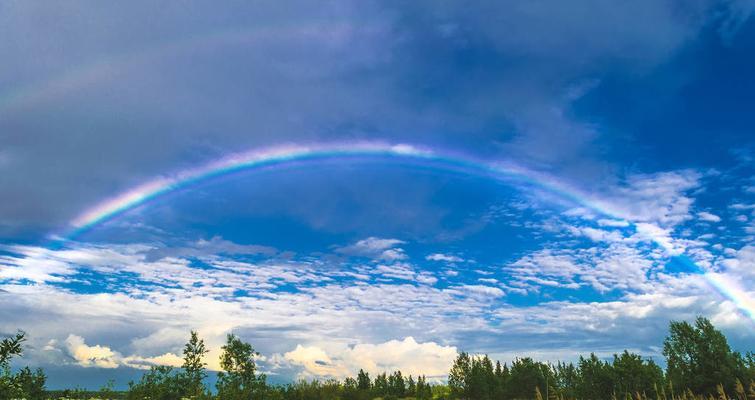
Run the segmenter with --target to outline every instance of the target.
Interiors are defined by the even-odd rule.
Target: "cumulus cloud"
[[[440,377],[446,375],[457,354],[457,347],[445,346],[432,342],[419,343],[412,337],[407,337],[402,340],[392,340],[378,344],[363,343],[331,350],[330,354],[318,346],[306,346],[298,345],[295,349],[284,354],[283,358],[290,363],[302,367],[301,377],[324,377],[329,376],[339,378],[350,376],[355,376],[359,369],[363,369],[371,374],[400,370],[404,373],[416,376],[422,374],[432,377]]]
[[[66,349],[68,353],[80,366],[87,367],[116,368],[120,365],[121,355],[107,347],[98,345],[92,346],[87,345],[82,337],[71,334],[65,340]]]

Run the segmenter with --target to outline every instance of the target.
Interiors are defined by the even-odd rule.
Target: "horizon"
[[[545,362],[572,361],[592,353],[605,360],[626,349],[665,365],[661,347],[670,322],[706,317],[725,334],[734,350],[744,353],[755,348],[755,64],[755,9],[749,1],[597,3],[587,0],[570,3],[474,4],[423,2],[276,2],[209,4],[192,1],[178,3],[0,2],[0,187],[0,339],[23,329],[28,334],[24,354],[11,365],[45,369],[48,388],[99,387],[112,378],[120,390],[153,366],[179,366],[189,331],[197,331],[211,350],[205,361],[214,372],[227,334],[234,333],[261,353],[257,365],[273,382],[353,377],[361,367],[373,374],[398,370],[443,381],[460,351],[508,362],[521,355]]]

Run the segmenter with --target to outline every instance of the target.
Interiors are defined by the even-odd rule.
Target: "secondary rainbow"
[[[419,163],[438,169],[452,171],[523,184],[551,193],[578,206],[586,208],[600,215],[619,220],[639,230],[642,226],[636,224],[606,203],[590,196],[552,177],[509,163],[484,161],[457,154],[404,144],[396,144],[369,142],[355,142],[314,145],[310,146],[296,145],[280,146],[235,154],[196,168],[157,178],[94,206],[71,222],[72,228],[62,239],[67,241],[130,210],[145,205],[171,192],[238,171],[271,168],[293,164],[329,160],[350,160],[391,159],[396,161]],[[659,246],[703,276],[710,286],[727,299],[731,300],[751,321],[755,321],[755,304],[746,291],[720,274],[702,269],[685,255],[675,254],[667,239],[646,231],[646,236]]]

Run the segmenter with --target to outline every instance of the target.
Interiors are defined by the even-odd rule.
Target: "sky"
[[[354,375],[361,367],[372,373],[396,370],[441,381],[458,352],[486,353],[505,362],[524,355],[545,361],[572,360],[591,352],[606,358],[626,348],[663,364],[662,343],[670,321],[706,316],[725,333],[735,351],[755,349],[755,73],[755,3],[749,0],[611,2],[581,0],[569,2],[335,1],[183,2],[0,2],[0,283],[0,334],[29,333],[25,354],[13,364],[45,368],[50,389],[75,386],[98,388],[112,378],[121,389],[153,365],[177,365],[190,330],[197,330],[211,350],[206,361],[213,371],[226,334],[235,333],[260,351],[259,366],[272,382]]]

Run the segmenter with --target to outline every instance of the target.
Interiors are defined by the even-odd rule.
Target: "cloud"
[[[150,367],[160,365],[165,366],[180,367],[183,363],[183,359],[173,353],[166,353],[158,356],[148,357],[133,355],[125,357],[120,353],[111,349],[110,347],[99,345],[89,346],[82,337],[73,334],[69,334],[65,341],[65,349],[68,355],[73,358],[78,365],[87,368],[94,367],[99,368],[112,369],[124,366],[139,369],[149,369]],[[44,347],[46,351],[54,350],[55,341],[51,341]]]
[[[337,252],[346,255],[367,257],[391,261],[401,260],[407,258],[402,248],[395,247],[406,242],[396,239],[390,239],[373,237],[369,237],[358,241],[354,244],[336,249]]]
[[[450,263],[456,263],[465,261],[461,258],[457,256],[440,253],[436,253],[426,256],[426,260],[434,261],[438,261]]]
[[[694,199],[687,193],[701,185],[702,174],[694,170],[675,171],[632,175],[628,177],[623,185],[611,189],[612,194],[605,197],[603,201],[606,208],[612,210],[623,218],[630,221],[655,224],[662,228],[673,227],[691,219],[692,219],[691,211]]]
[[[597,221],[600,226],[607,227],[628,227],[630,222],[621,220],[606,219],[600,219]]]
[[[284,354],[284,359],[290,363],[303,367],[300,377],[329,377],[343,378],[347,376],[355,376],[359,369],[363,369],[374,376],[379,373],[399,370],[408,375],[426,375],[430,377],[438,377],[446,375],[457,354],[456,346],[443,346],[433,342],[418,343],[413,337],[407,337],[402,340],[392,340],[378,344],[363,343],[331,350],[330,354],[320,347],[299,345],[293,350]]]
[[[721,221],[721,218],[718,216],[708,212],[703,211],[698,213],[697,215],[701,220],[709,222],[717,223]]]
[[[108,347],[98,345],[92,346],[88,346],[82,337],[70,334],[65,341],[66,349],[68,353],[79,365],[84,367],[115,368],[119,367],[121,355],[113,351]]]
[[[495,298],[502,297],[506,294],[500,288],[491,286],[483,285],[462,285],[458,286],[452,287],[446,290],[452,293],[463,293],[468,295],[477,296],[481,296],[485,298]]]

